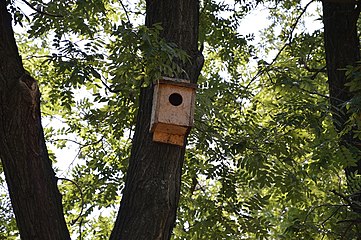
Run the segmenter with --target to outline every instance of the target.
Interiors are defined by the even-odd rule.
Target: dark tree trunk
[[[149,130],[151,115],[153,91],[153,86],[141,90],[140,97],[140,104],[132,150],[125,187],[118,216],[110,239],[123,239],[132,240],[169,239],[175,223],[177,207],[179,201],[182,169],[185,151],[185,147],[153,142],[152,135]],[[201,55],[197,50],[198,34],[199,0],[146,0],[147,6],[146,26],[150,27],[156,23],[161,23],[164,30],[162,35],[167,41],[175,43],[181,48],[186,51],[191,58],[191,62],[183,66],[192,83],[196,83],[201,67]]]
[[[40,111],[40,95],[36,81],[25,72],[15,41],[11,24],[11,17],[6,8],[7,1],[0,0],[0,156],[4,170],[12,204],[21,238],[27,240],[62,240],[70,238],[63,214],[61,196],[58,190],[55,175],[48,156],[41,124]]]
[[[347,65],[355,65],[360,59],[360,50],[359,39],[357,31],[357,21],[359,17],[360,9],[356,0],[323,0],[323,7],[324,37],[325,46],[327,69],[331,105],[334,112],[333,117],[335,126],[338,131],[339,132],[343,130],[349,117],[343,104],[348,101],[353,97],[352,94],[345,85],[347,82],[344,69]],[[341,144],[347,147],[358,147],[360,146],[353,137],[352,131],[342,136]],[[361,162],[357,162],[357,166],[346,168],[346,175],[348,176],[357,170],[361,174]]]

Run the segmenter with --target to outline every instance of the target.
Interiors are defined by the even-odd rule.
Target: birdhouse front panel
[[[167,85],[161,84],[159,87],[159,109],[158,120],[159,122],[172,124],[184,126],[191,126],[192,124],[191,111],[193,91],[188,88],[171,85]]]
[[[184,138],[190,128],[193,124],[194,107],[195,97],[195,84],[192,84],[187,81],[167,78],[157,81],[154,88],[153,103],[150,131],[153,132],[153,140],[155,141],[178,145],[182,146],[184,143]]]

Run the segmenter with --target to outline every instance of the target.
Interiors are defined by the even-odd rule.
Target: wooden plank
[[[157,131],[153,133],[153,141],[158,142],[169,144],[178,145],[178,146],[182,146],[184,145],[184,141],[185,135],[181,135],[171,134],[163,132],[157,132]]]
[[[189,127],[187,126],[182,126],[170,124],[160,123],[159,122],[155,124],[154,128],[154,132],[163,132],[171,134],[181,135],[185,135],[189,130]]]
[[[191,81],[189,80],[174,78],[162,77],[162,78],[155,81],[154,84],[158,85],[159,84],[165,84],[172,85],[181,86],[189,88],[196,89],[197,88],[197,84],[189,82]]]

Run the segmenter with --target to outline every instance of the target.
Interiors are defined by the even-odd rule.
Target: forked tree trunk
[[[325,46],[327,69],[331,105],[334,112],[333,117],[335,126],[338,131],[339,132],[343,130],[349,117],[345,108],[344,104],[354,96],[345,85],[347,81],[344,68],[348,65],[355,65],[360,59],[360,50],[359,39],[357,31],[357,22],[360,12],[360,6],[356,6],[358,1],[354,0],[323,0],[323,7],[324,37]],[[350,132],[342,136],[341,143],[343,146],[360,148],[361,144],[359,140],[353,138],[353,133],[351,130]],[[351,173],[355,173],[357,171],[361,174],[361,161],[359,161],[356,166],[348,167],[345,174],[349,177]]]
[[[7,1],[0,0],[0,157],[3,166],[12,204],[21,238],[25,240],[65,240],[70,238],[63,214],[61,196],[58,190],[55,175],[48,156],[41,124],[40,111],[40,95],[36,81],[25,72],[16,44],[11,24],[11,17],[6,8]]]
[[[140,97],[140,104],[138,113],[135,133],[125,187],[117,220],[110,239],[142,240],[169,239],[175,224],[177,206],[179,201],[182,169],[185,151],[185,147],[153,142],[152,135],[149,131],[152,106],[153,86],[141,90]],[[197,48],[198,40],[198,32],[199,4],[198,0],[146,0],[147,7],[146,26],[150,27],[156,23],[161,23],[164,30],[162,35],[167,41],[175,43],[181,48],[186,51],[191,58],[191,62],[183,66],[192,82],[196,82],[201,68],[199,63],[201,58]]]

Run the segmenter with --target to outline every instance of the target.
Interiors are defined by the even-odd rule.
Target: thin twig
[[[119,1],[126,15],[128,22],[129,24],[130,22],[130,20],[127,9],[126,8],[122,1],[121,0]]]
[[[61,173],[60,176],[67,174],[70,170],[71,167],[74,163],[80,154],[82,150],[82,147],[80,147],[75,156],[68,166],[68,168]]]
[[[322,205],[313,206],[308,212],[305,217],[304,222],[306,222],[310,214],[318,208],[325,207],[338,207],[338,209],[342,207],[346,207],[349,205],[339,204],[335,205],[331,204],[320,204]]]
[[[342,236],[342,239],[347,239],[345,238],[347,233],[351,228],[351,227],[355,224],[351,222],[345,230]]]
[[[82,224],[83,220],[82,218],[79,222],[79,240],[82,240]]]
[[[121,92],[121,90],[117,90],[113,89],[109,86],[108,85],[102,78],[101,76],[100,80],[107,90],[112,93],[117,93]]]
[[[57,177],[58,180],[63,180],[68,181],[75,185],[79,191],[81,196],[81,209],[79,214],[78,217],[71,222],[71,225],[74,225],[79,219],[82,215],[83,214],[84,204],[84,200],[83,193],[80,187],[76,182],[72,180],[67,178]]]
[[[343,205],[341,205],[337,207],[337,209],[332,212],[329,217],[328,217],[320,224],[323,225],[332,217],[338,212]]]
[[[361,218],[358,218],[354,219],[347,219],[338,221],[337,223],[350,223],[357,224],[361,224]]]
[[[69,141],[75,143],[79,145],[79,149],[75,156],[71,162],[66,170],[62,171],[61,175],[65,175],[70,169],[70,168],[74,163],[77,158],[80,154],[83,148],[90,146],[95,145],[101,142],[104,138],[105,137],[101,137],[100,139],[95,142],[92,142],[87,144],[83,144],[78,142],[74,140],[68,139],[57,139],[51,140],[54,142],[58,140],[62,140]]]
[[[36,8],[30,4],[27,0],[20,0],[23,2],[33,10],[38,13],[44,15],[46,15],[52,17],[57,17],[62,18],[65,16],[49,13]]]
[[[331,192],[337,196],[338,196],[342,199],[350,206],[352,205],[352,203],[350,199],[346,196],[341,193],[340,193],[335,190],[331,190],[330,192]]]
[[[49,58],[50,59],[54,57],[55,56],[49,55],[31,55],[27,56],[25,60],[29,60],[35,58]]]
[[[85,145],[77,141],[72,139],[62,138],[58,138],[56,139],[49,140],[49,142],[54,143],[58,141],[62,141],[71,142],[76,144],[82,147]]]
[[[298,86],[298,89],[307,93],[312,94],[310,95],[315,95],[325,98],[325,99],[329,99],[330,97],[326,95],[320,93],[307,90],[302,88]]]
[[[52,142],[61,141],[65,141],[74,143],[78,145],[82,148],[98,144],[99,143],[103,140],[103,137],[100,138],[100,139],[94,142],[89,142],[91,143],[84,144],[72,139],[64,138],[59,138],[51,140],[49,141]]]
[[[317,77],[318,74],[322,72],[325,73],[327,68],[327,66],[325,66],[319,69],[315,69],[315,70],[314,74],[309,78],[313,80]]]

